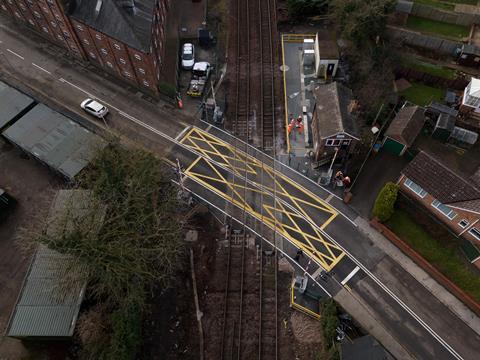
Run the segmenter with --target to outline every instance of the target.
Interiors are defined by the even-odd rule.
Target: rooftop
[[[156,0],[70,0],[70,16],[93,28],[138,50],[149,53],[151,44],[152,25]]]
[[[357,127],[355,121],[355,117],[350,113],[349,108],[353,98],[352,91],[343,85],[333,81],[332,83],[318,86],[314,89],[315,103],[315,115],[318,121],[321,138],[325,138],[343,132],[347,133],[354,137],[359,136]]]
[[[453,171],[433,156],[421,151],[402,171],[401,173],[416,183],[442,203],[468,210],[476,211],[480,211],[480,191],[475,182],[458,174]]]
[[[10,122],[23,111],[27,108],[34,103],[34,100],[6,84],[0,81],[0,110],[1,108],[0,117],[0,129],[2,128]]]
[[[425,122],[425,117],[423,113],[423,109],[417,106],[403,106],[400,110],[391,123],[386,132],[385,135],[398,141],[410,147],[413,143],[423,127]]]

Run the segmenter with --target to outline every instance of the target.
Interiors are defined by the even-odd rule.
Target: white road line
[[[6,50],[12,54],[18,57],[23,60],[24,60],[24,57],[23,57],[15,52],[7,48]]]
[[[179,141],[190,128],[191,130],[191,126],[186,126],[175,138],[176,141]]]
[[[51,72],[36,64],[32,62],[32,65],[35,67],[48,74],[51,75]]]
[[[334,194],[329,194],[327,198],[326,197],[325,202],[329,203],[334,196],[332,195]]]
[[[360,269],[359,266],[356,266],[347,276],[344,280],[341,281],[341,285],[345,285]]]
[[[73,84],[66,80],[62,78],[59,78],[58,80],[63,83],[69,84],[71,86],[84,93],[90,97],[94,98],[94,96],[90,93],[74,84]]]

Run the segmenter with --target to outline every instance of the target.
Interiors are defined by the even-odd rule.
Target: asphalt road
[[[278,204],[283,206],[282,211],[274,209],[274,214],[279,212],[277,220],[292,228],[291,218],[297,218],[295,230],[287,229],[277,242],[284,255],[292,258],[300,245],[314,252],[312,236],[317,236],[320,243],[340,249],[341,255],[332,256],[330,276],[327,281],[317,279],[322,264],[321,256],[313,256],[302,264],[302,271],[308,272],[317,286],[342,304],[353,297],[364,305],[351,310],[353,317],[362,316],[364,311],[377,320],[382,329],[401,346],[396,351],[398,358],[439,359],[476,359],[480,353],[480,337],[402,268],[378,248],[356,228],[351,211],[324,189],[265,155],[243,146],[244,150],[254,155],[256,161],[269,166],[287,178],[289,184],[284,187],[289,196],[282,196]],[[253,186],[247,201],[254,209],[246,217],[248,227],[260,236],[270,234],[259,203],[272,191],[273,181],[264,183],[263,195],[255,195],[259,181],[258,175],[238,172],[200,152],[179,142],[185,135],[184,128],[196,122],[171,107],[145,99],[127,86],[104,78],[78,63],[65,61],[58,53],[58,49],[31,34],[21,35],[9,29],[2,18],[0,26],[0,63],[1,79],[17,87],[87,126],[105,134],[113,133],[127,143],[139,144],[174,162],[178,158],[185,170],[200,157],[198,172],[218,175],[214,168],[226,179]],[[224,197],[213,187],[207,187],[190,174],[182,183],[191,191],[195,193],[217,211],[229,211],[234,217],[243,216],[244,207]],[[108,106],[111,112],[105,125],[94,120],[82,112],[78,104],[86,97],[94,97]],[[222,140],[233,146],[240,146],[239,142],[219,130],[200,124],[222,144]],[[299,206],[298,198],[312,203],[312,194],[320,199],[317,205],[325,210],[309,206]],[[326,209],[334,209],[334,218]]]

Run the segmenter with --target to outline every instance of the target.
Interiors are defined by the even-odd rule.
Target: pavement
[[[33,34],[21,35],[1,23],[0,28],[0,79],[13,84],[89,127],[104,133],[119,136],[125,143],[150,149],[174,165],[178,158],[182,166],[181,182],[186,191],[190,191],[218,213],[225,213],[243,223],[254,233],[277,246],[282,254],[291,261],[300,247],[310,256],[297,265],[300,271],[309,274],[311,283],[333,297],[368,329],[373,328],[377,338],[398,359],[476,359],[480,351],[480,337],[478,333],[478,317],[465,321],[465,313],[444,304],[443,289],[423,286],[424,280],[414,267],[406,267],[396,251],[386,252],[384,244],[380,246],[373,230],[361,224],[355,211],[344,203],[334,194],[292,169],[234,138],[221,130],[188,117],[165,103],[145,99],[134,90],[116,82],[106,80],[92,69],[65,60],[58,55],[58,49],[44,43]],[[95,97],[110,107],[111,113],[106,126],[92,119],[82,112],[78,105],[86,96]],[[330,270],[328,281],[317,279],[323,267]],[[272,227],[279,235],[272,236]]]

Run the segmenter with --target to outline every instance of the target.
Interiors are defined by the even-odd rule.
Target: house
[[[472,78],[470,82],[465,89],[462,99],[460,109],[461,112],[466,113],[474,111],[475,112],[480,112],[480,79]]]
[[[458,49],[458,53],[457,62],[459,65],[472,67],[476,67],[480,66],[480,49],[477,47],[471,44],[463,44],[461,48]]]
[[[422,129],[425,123],[425,118],[423,109],[417,106],[406,106],[404,105],[395,117],[385,133],[385,137],[383,143],[383,148],[392,153],[399,156],[403,155],[407,149],[411,146]]]
[[[457,236],[461,236],[470,241],[475,245],[480,245],[480,188],[475,181],[463,177],[453,171],[434,157],[422,151],[402,170],[398,183],[402,192],[410,198],[424,206],[433,216],[442,222]],[[480,266],[480,259],[476,265]]]
[[[319,86],[314,89],[315,104],[312,117],[312,131],[314,150],[314,157],[317,162],[328,161],[336,152],[339,159],[348,156],[354,148],[359,139],[359,133],[356,124],[355,117],[352,113],[354,103],[351,90],[337,82]]]
[[[336,42],[332,40],[328,40],[320,39],[317,32],[314,45],[315,61],[315,72],[317,77],[325,78],[331,78],[335,77],[338,68],[339,60],[339,55],[338,46]]]
[[[47,39],[68,50],[75,58],[86,61],[119,78],[149,94],[158,95],[160,81],[170,81],[162,66],[166,55],[166,22],[170,0],[4,0],[0,0],[0,11],[35,30]]]

